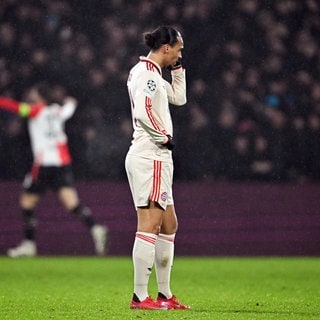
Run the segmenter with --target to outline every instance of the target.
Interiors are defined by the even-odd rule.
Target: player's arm
[[[62,118],[66,120],[73,116],[74,113],[76,109],[77,105],[77,101],[75,98],[71,97],[67,97],[64,99],[64,103],[61,110],[61,114]]]
[[[8,98],[4,97],[0,97],[0,108],[17,114],[22,117],[33,117],[37,115],[38,113],[44,106],[43,104],[30,105],[30,104],[23,102],[19,102],[15,100]]]
[[[184,68],[180,65],[178,67],[171,70],[172,82],[172,83],[165,81],[166,87],[169,103],[177,106],[181,106],[185,104],[186,104],[187,100],[186,93],[186,72]]]
[[[160,85],[157,78],[153,72],[146,72],[139,77],[136,81],[136,85],[134,89],[131,93],[134,103],[133,115],[135,122],[139,125],[149,134],[156,144],[161,145],[165,145],[168,141],[168,134],[165,128],[161,126],[154,111],[153,99]]]
[[[29,112],[29,105],[27,104],[22,103],[12,99],[4,97],[0,97],[0,108],[11,112],[16,113],[22,116],[24,114]]]

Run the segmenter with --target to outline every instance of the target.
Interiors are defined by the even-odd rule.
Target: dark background
[[[67,94],[75,96],[80,104],[75,115],[67,124],[76,177],[80,180],[102,180],[125,181],[123,163],[132,135],[129,100],[127,96],[126,81],[129,70],[137,61],[139,56],[149,53],[142,43],[142,33],[163,24],[173,25],[180,30],[184,38],[183,64],[187,70],[188,102],[185,107],[172,109],[175,132],[175,176],[177,180],[210,181],[256,181],[306,183],[320,180],[320,148],[320,57],[319,43],[320,35],[319,2],[314,0],[303,1],[293,0],[261,1],[251,0],[229,1],[209,0],[149,1],[141,0],[135,1],[115,0],[111,1],[1,0],[0,8],[0,94],[22,100],[26,89],[37,81],[49,81],[58,102]],[[0,111],[0,180],[21,180],[30,166],[31,156],[25,121],[5,111]]]

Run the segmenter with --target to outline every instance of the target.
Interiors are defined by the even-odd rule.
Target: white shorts
[[[146,206],[148,205],[150,201],[156,201],[165,211],[167,205],[173,205],[172,185],[173,181],[173,163],[149,159],[128,154],[125,161],[125,166],[134,204],[136,208]]]

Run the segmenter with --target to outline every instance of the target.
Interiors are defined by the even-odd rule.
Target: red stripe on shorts
[[[152,191],[150,197],[150,201],[153,201],[158,202],[160,195],[161,178],[162,162],[160,161],[154,160],[153,177],[153,182]]]

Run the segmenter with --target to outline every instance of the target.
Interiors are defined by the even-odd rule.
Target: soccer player
[[[67,120],[74,114],[77,104],[76,100],[71,97],[66,97],[62,106],[52,101],[50,94],[50,87],[45,82],[32,87],[29,91],[27,99],[28,103],[20,102],[4,97],[0,97],[0,108],[16,113],[20,116],[28,119],[28,127],[33,155],[33,164],[31,170],[25,177],[23,184],[23,189],[20,199],[20,204],[22,211],[24,223],[24,238],[20,245],[7,251],[9,257],[35,256],[37,253],[37,248],[35,238],[36,227],[37,223],[35,210],[44,192],[49,188],[56,192],[58,197],[64,208],[82,221],[90,230],[93,239],[96,255],[103,255],[105,252],[108,233],[107,227],[96,223],[95,222],[90,209],[81,203],[74,185],[74,179],[71,167],[71,158],[68,146],[67,136],[64,130],[65,121]]]
[[[134,269],[134,291],[130,309],[145,309],[149,310],[170,309],[189,309],[190,307],[179,302],[176,296],[172,294],[170,286],[170,277],[174,254],[174,241],[178,223],[175,211],[172,192],[173,172],[172,150],[174,146],[173,135],[173,127],[168,103],[179,106],[186,104],[186,85],[185,70],[179,62],[182,56],[183,42],[181,34],[171,26],[161,26],[153,31],[144,34],[145,44],[151,49],[147,57],[140,57],[140,61],[131,69],[127,82],[132,111],[133,128],[134,130],[132,142],[126,157],[125,166],[134,204],[137,211],[137,228],[132,254]],[[153,265],[155,265],[158,288],[158,296],[156,300],[152,299],[148,293],[148,283]],[[162,70],[168,66],[171,70],[172,80],[171,84],[162,77]]]

